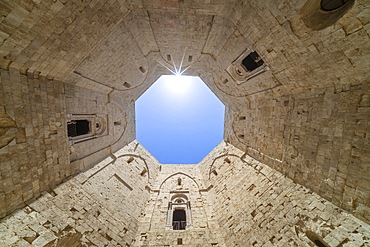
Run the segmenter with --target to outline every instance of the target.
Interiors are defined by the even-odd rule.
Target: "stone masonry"
[[[370,71],[370,4],[368,0],[351,0],[331,11],[322,8],[322,0],[82,0],[76,1],[0,0],[0,246],[188,246],[370,246]],[[162,165],[135,140],[135,102],[161,75],[170,73],[165,67],[179,66],[181,62],[186,75],[199,76],[226,106],[224,141],[197,165]],[[68,126],[81,118],[89,119],[89,132],[75,137],[68,134]],[[265,62],[261,71],[249,70],[240,62],[253,51]],[[177,209],[186,213],[186,230],[174,230],[172,225]]]

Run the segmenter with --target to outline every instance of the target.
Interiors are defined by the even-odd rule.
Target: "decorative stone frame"
[[[313,30],[321,30],[328,27],[332,25],[344,15],[354,4],[356,0],[349,0],[343,5],[338,8],[331,10],[326,10],[322,9],[322,0],[308,0],[302,8],[301,11],[301,17],[305,25],[309,28]]]
[[[173,220],[173,214],[175,210],[184,210],[186,215],[186,226],[185,230],[191,228],[192,222],[191,210],[190,203],[187,196],[183,194],[185,192],[173,192],[176,194],[172,196],[168,206],[167,217],[166,226],[166,230],[173,230],[173,224],[172,226]]]
[[[107,120],[107,116],[98,115],[94,114],[67,114],[67,126],[70,121],[79,120],[87,120],[89,123],[89,132],[86,134],[73,137],[68,137],[69,143],[71,145],[85,141],[95,138],[103,136],[108,135]]]
[[[248,47],[239,57],[235,59],[232,63],[226,70],[231,77],[238,83],[236,84],[241,84],[258,75],[268,70],[269,69],[265,63],[255,69],[251,71],[248,71],[246,67],[242,64],[242,61],[249,55],[254,52],[255,52],[253,49]]]

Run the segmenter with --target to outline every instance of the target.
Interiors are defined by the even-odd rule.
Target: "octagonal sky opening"
[[[223,140],[224,130],[224,124],[225,106],[199,77],[189,76],[162,75],[147,91],[136,100],[135,104],[136,126],[136,138],[161,164],[197,164],[219,144]]]

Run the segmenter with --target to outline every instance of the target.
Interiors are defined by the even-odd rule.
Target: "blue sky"
[[[167,75],[162,75],[135,103],[136,125],[136,138],[161,164],[194,164],[198,163],[215,147],[223,140],[224,124],[224,115],[225,107],[221,102],[204,83],[199,77]]]

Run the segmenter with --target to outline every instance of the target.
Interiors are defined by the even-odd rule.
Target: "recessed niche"
[[[226,157],[224,160],[226,163],[230,164],[231,162],[231,160],[230,159]]]
[[[142,176],[143,176],[147,173],[147,169],[145,167],[140,174]]]
[[[239,120],[243,120],[241,121],[246,120],[246,117],[245,116],[241,116],[240,115]]]
[[[141,66],[140,68],[139,66],[139,70],[143,73],[147,72],[146,71],[145,68]]]
[[[305,232],[305,233],[308,239],[309,238],[316,246],[321,247],[328,247],[328,244],[325,243],[321,237],[317,234],[311,231],[309,231]]]
[[[190,55],[188,58],[188,62],[192,62],[193,58],[194,57]]]
[[[132,87],[130,86],[132,85],[127,82],[124,82],[123,85],[124,87],[128,88]]]
[[[167,57],[167,61],[171,61],[172,59],[171,60],[171,55],[168,54]]]

